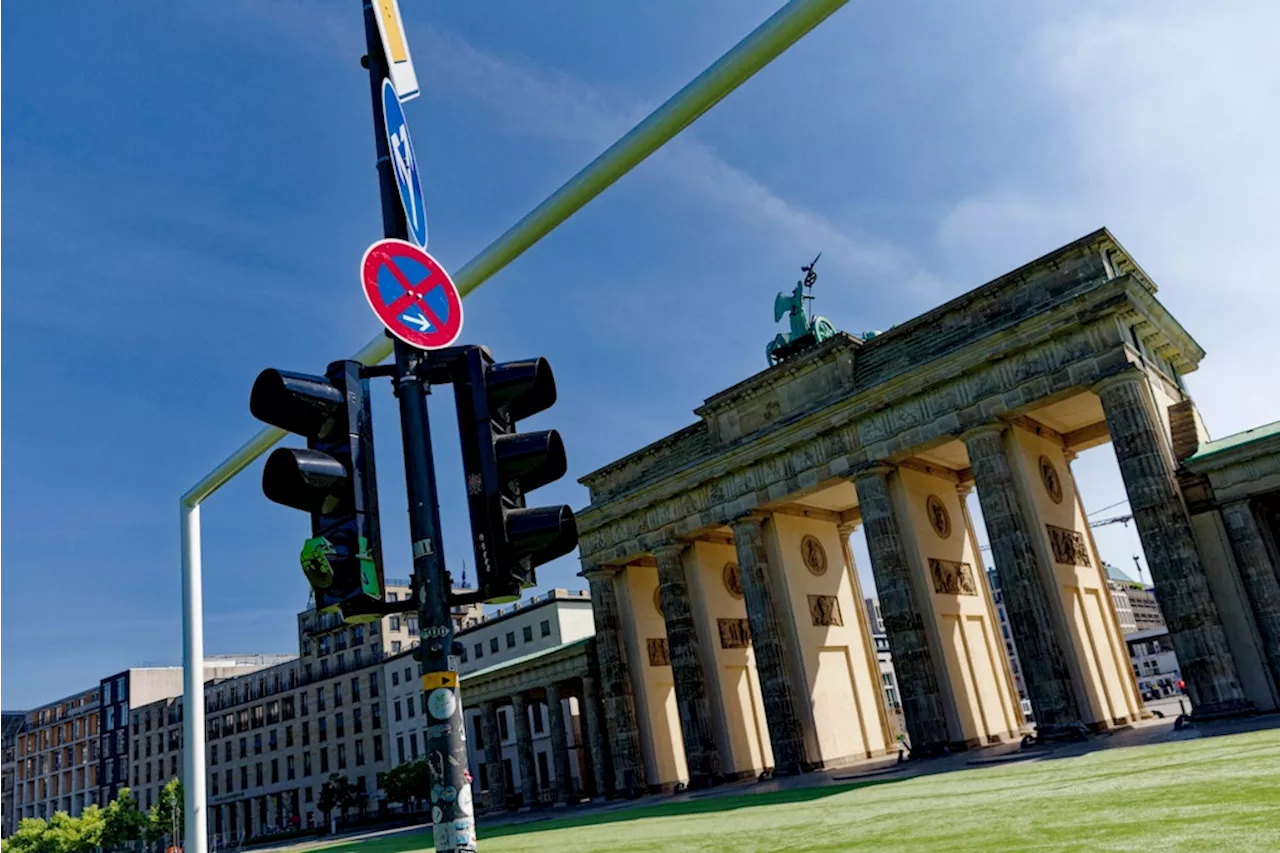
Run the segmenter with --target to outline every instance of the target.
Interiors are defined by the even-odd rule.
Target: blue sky
[[[817,309],[848,332],[887,328],[1101,225],[1109,226],[1161,287],[1160,298],[1209,352],[1190,385],[1215,436],[1280,418],[1280,381],[1265,359],[1280,304],[1275,92],[1280,90],[1280,10],[1272,3],[860,3],[855,0],[677,139],[467,299],[464,340],[489,345],[500,359],[546,355],[556,371],[562,402],[536,422],[563,432],[572,476],[538,493],[542,501],[587,502],[576,477],[691,422],[702,399],[762,368],[774,293],[792,287],[802,265],[822,250]],[[362,251],[381,235],[360,16],[354,0],[199,3],[17,4],[8,10],[3,38],[3,499],[3,705],[16,708],[54,699],[127,666],[180,660],[178,496],[256,430],[246,399],[261,368],[316,369],[359,348],[377,330],[355,275]],[[461,265],[772,12],[775,0],[621,3],[449,3],[401,0],[424,95],[405,105],[424,182],[433,253],[451,270]],[[292,651],[306,587],[296,563],[306,520],[261,497],[258,464],[215,496],[203,510],[208,652]],[[385,386],[375,408],[388,575],[409,573],[397,412]],[[469,558],[448,394],[433,400],[450,564]],[[1082,455],[1076,472],[1090,510],[1124,499],[1109,447]],[[1099,528],[1103,557],[1128,567],[1139,547],[1130,527]],[[574,558],[543,569],[544,584],[576,586]]]

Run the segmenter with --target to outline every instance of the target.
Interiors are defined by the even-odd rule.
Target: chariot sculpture
[[[813,315],[806,310],[805,302],[815,298],[809,292],[817,281],[816,264],[821,256],[820,252],[813,262],[801,268],[805,278],[798,281],[792,294],[778,293],[775,299],[775,322],[780,322],[784,315],[789,315],[790,334],[779,334],[766,346],[766,356],[771,367],[796,354],[819,344],[835,335],[836,330],[832,323],[824,317]]]

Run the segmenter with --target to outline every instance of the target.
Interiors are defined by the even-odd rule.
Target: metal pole
[[[792,0],[689,83],[464,266],[452,278],[465,297],[673,137],[842,6],[848,0]],[[196,512],[200,504],[284,437],[284,431],[270,426],[259,431],[182,495],[183,520],[184,667],[203,673],[202,611],[198,603],[200,546],[198,522],[188,531],[188,511]],[[351,357],[369,366],[383,361],[392,351],[391,341],[379,334]],[[203,725],[194,728],[188,723],[185,729],[187,755],[199,755],[202,768],[205,745]],[[188,677],[185,701],[187,708],[198,706],[203,719],[203,684]],[[204,829],[195,837],[187,830],[188,853],[207,853]],[[196,785],[186,785],[188,826],[192,826]],[[203,772],[199,784],[199,812],[204,812]],[[195,590],[196,606],[192,607],[191,591]]]
[[[421,666],[423,690],[427,694],[425,744],[436,851],[476,851],[471,791],[456,668],[452,664],[453,629],[449,609],[450,580],[445,563],[427,408],[428,389],[417,371],[424,355],[420,351],[396,339],[395,343],[395,392],[399,402],[413,560],[411,589],[417,603],[420,640],[415,656]],[[388,69],[371,2],[363,3],[379,190],[385,237],[408,239],[408,228],[398,190],[385,129],[382,92]]]
[[[207,851],[205,771],[206,763],[205,735],[204,672],[201,555],[199,547],[200,529],[200,508],[185,503],[181,503],[183,563],[183,614],[184,692],[183,717],[185,753],[183,764],[184,812],[184,849],[188,851]]]

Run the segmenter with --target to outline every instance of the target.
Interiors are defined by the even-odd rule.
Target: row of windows
[[[261,733],[254,734],[252,750],[254,755],[276,751],[281,747],[289,748],[294,746],[294,726],[288,725],[281,730],[269,730],[265,743]],[[354,734],[362,734],[364,730],[364,708],[354,707],[351,713],[351,729]],[[317,719],[316,739],[321,743],[327,742],[329,736],[328,717],[321,717]],[[346,737],[346,717],[342,711],[334,714],[334,735],[339,738]],[[381,705],[375,704],[370,707],[370,727],[374,730],[382,729]],[[299,726],[300,742],[303,747],[311,744],[311,730],[309,722],[304,721]],[[222,743],[221,760],[227,763],[233,759],[233,741],[229,739]],[[238,742],[238,758],[247,758],[250,750],[248,737],[239,737]],[[219,749],[216,743],[210,746],[209,765],[217,765],[219,761]]]
[[[522,630],[523,642],[528,644],[534,640],[532,625],[525,625]],[[506,648],[511,649],[517,647],[515,631],[508,631],[505,636]],[[551,635],[550,620],[542,620],[540,624],[540,637],[547,637]],[[489,639],[489,653],[498,654],[500,647],[499,637],[495,636]],[[484,657],[485,651],[483,643],[475,643],[473,647],[474,657],[478,660]],[[468,659],[465,645],[462,650],[461,661],[465,663]]]
[[[249,765],[240,766],[238,774],[233,769],[227,769],[221,774],[212,771],[209,778],[210,796],[218,796],[222,793],[232,793],[236,790],[235,783],[238,776],[240,791],[249,789],[251,777],[255,787],[279,783],[281,779],[281,760],[273,757],[269,762],[256,762],[252,769],[252,778]],[[345,770],[349,764],[346,744],[338,743],[332,751],[335,770]],[[295,780],[298,775],[298,762],[295,756],[285,756],[283,771],[285,781]],[[363,767],[367,759],[364,739],[353,742],[353,757],[355,767]],[[330,773],[330,748],[320,748],[317,753],[319,774]],[[372,761],[377,762],[384,760],[383,742],[380,733],[372,736]],[[312,775],[314,770],[313,753],[309,751],[301,754],[301,773],[304,778]]]
[[[208,725],[208,738],[213,739],[270,725],[295,718],[295,696],[287,696],[280,700],[211,719]],[[361,676],[355,676],[349,681],[351,702],[360,702],[362,697]],[[331,687],[333,705],[340,708],[344,703],[344,688],[342,682],[335,682]],[[378,673],[372,672],[367,675],[369,698],[376,698],[380,695]],[[315,694],[317,710],[326,711],[328,691],[322,686],[316,688]],[[297,694],[297,714],[306,717],[309,713],[307,691]]]

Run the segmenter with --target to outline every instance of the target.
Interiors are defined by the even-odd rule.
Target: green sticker
[[[305,541],[300,557],[300,563],[305,576],[314,588],[325,589],[332,585],[334,573],[329,557],[336,549],[325,537],[315,537]]]
[[[358,557],[360,564],[360,578],[362,591],[371,597],[380,599],[382,594],[378,580],[377,567],[369,551],[367,537],[360,536],[358,541],[359,547]]]

